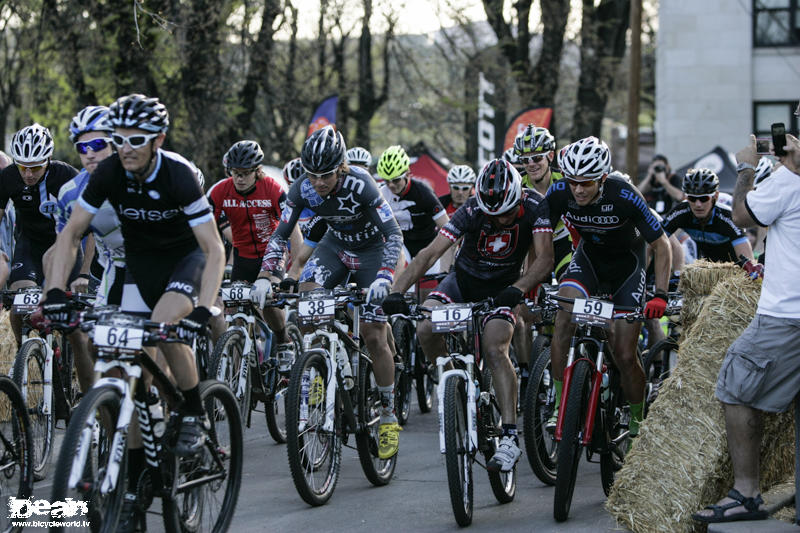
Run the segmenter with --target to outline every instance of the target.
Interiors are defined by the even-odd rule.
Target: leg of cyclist
[[[637,354],[636,345],[641,325],[639,322],[629,323],[619,319],[615,324],[614,347],[614,360],[620,372],[622,389],[630,405],[631,419],[629,428],[631,436],[638,435],[640,424],[643,418],[645,383],[645,375]]]
[[[502,436],[496,452],[487,464],[488,470],[508,472],[512,469],[521,456],[521,451],[518,445],[516,418],[516,410],[517,390],[516,375],[508,353],[514,330],[514,316],[508,308],[504,308],[487,321],[483,329],[482,342],[482,349],[491,370],[495,392],[502,418]]]
[[[427,319],[418,322],[417,327],[417,335],[424,353],[431,364],[435,366],[437,358],[445,355],[447,348],[444,334],[434,334],[432,330],[433,326],[431,320]],[[441,301],[434,299],[428,299],[423,302],[422,306],[430,309],[444,305]]]
[[[531,326],[533,319],[533,315],[525,304],[520,304],[515,308],[516,322],[513,335],[513,345],[515,349],[516,358],[520,369],[520,394],[524,394],[525,389],[527,385],[529,374],[532,345],[532,335]]]
[[[275,307],[265,307],[262,311],[262,315],[268,326],[275,336],[275,353],[278,360],[283,368],[290,364],[295,358],[295,347],[287,333],[285,313],[283,309]]]

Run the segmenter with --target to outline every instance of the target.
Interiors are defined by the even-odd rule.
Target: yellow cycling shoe
[[[321,375],[316,375],[313,379],[309,388],[309,406],[315,406],[324,402],[325,395],[325,391],[324,382]]]
[[[397,454],[399,445],[399,432],[402,431],[402,427],[395,422],[390,423],[384,423],[379,426],[379,438],[378,457],[384,460],[389,459]]]

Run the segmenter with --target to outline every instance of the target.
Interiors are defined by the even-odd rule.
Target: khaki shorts
[[[800,319],[782,318],[757,314],[742,334],[730,347],[720,369],[716,389],[716,397],[725,404],[742,405],[768,412],[782,412],[788,409],[800,389]]]

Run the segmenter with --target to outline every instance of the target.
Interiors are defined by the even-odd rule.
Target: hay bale
[[[0,313],[0,373],[8,375],[13,364],[17,351],[16,341],[10,327],[9,318],[9,314],[7,310],[3,309]]]
[[[733,263],[714,263],[701,259],[686,267],[682,273],[679,288],[683,296],[683,305],[681,313],[681,320],[684,332],[688,333],[689,328],[696,320],[701,310],[704,299],[708,296],[719,281],[735,274],[741,274],[741,268]]]
[[[722,277],[705,300],[696,322],[686,335],[680,347],[679,363],[668,380],[664,382],[623,468],[618,474],[606,507],[620,524],[636,532],[683,532],[702,531],[704,527],[691,520],[691,513],[723,497],[732,484],[733,478],[727,446],[722,406],[714,396],[717,375],[727,349],[745,328],[754,315],[761,286],[749,280],[738,271],[726,277],[717,269],[705,277],[697,275],[710,285],[717,274]],[[792,413],[766,416],[762,444],[762,482],[764,488],[785,479],[787,471],[793,470],[794,448]]]

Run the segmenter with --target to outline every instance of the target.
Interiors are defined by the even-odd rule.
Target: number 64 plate
[[[123,352],[129,351],[134,352],[141,349],[144,332],[143,329],[114,326],[97,325],[94,329],[94,344],[99,348],[107,350],[114,349]]]
[[[466,331],[468,322],[472,315],[471,305],[467,304],[460,304],[448,304],[434,308],[431,312],[431,320],[433,324],[433,332],[441,333],[453,331]]]

